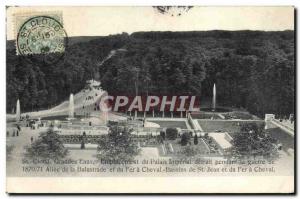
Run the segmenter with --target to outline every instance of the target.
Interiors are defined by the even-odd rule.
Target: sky
[[[171,14],[162,14],[152,7],[62,7],[46,7],[8,7],[6,12],[7,28],[7,40],[15,39],[18,27],[15,25],[21,22],[16,21],[17,16],[24,15],[29,16],[44,15],[48,13],[62,13],[63,24],[68,36],[103,36],[125,32],[129,33],[140,31],[193,31],[216,30],[258,30],[271,31],[294,30],[294,7],[290,6],[282,7],[229,7],[194,7],[180,16],[171,16]]]

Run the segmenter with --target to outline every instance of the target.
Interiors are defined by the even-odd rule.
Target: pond
[[[149,121],[160,125],[160,127],[165,128],[176,128],[187,129],[186,122],[184,121],[169,121],[169,120],[167,121],[163,120],[165,121],[157,120],[149,120]]]
[[[61,115],[57,116],[52,116],[42,117],[41,120],[51,120],[49,121],[53,120],[66,121],[68,121],[68,117],[70,116],[67,115]],[[75,120],[77,120],[77,121],[84,118],[84,116],[74,116]]]
[[[211,108],[200,108],[200,111],[215,112],[221,112],[219,113],[224,112],[228,112],[233,111],[231,109],[227,108],[222,108],[218,107],[220,108],[215,108],[214,110]]]

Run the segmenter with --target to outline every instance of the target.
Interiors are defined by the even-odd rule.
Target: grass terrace
[[[241,125],[244,123],[252,123],[254,122],[258,124],[264,123],[264,121],[235,121],[217,120],[197,120],[199,124],[205,132],[216,132],[216,131],[233,133],[235,132],[239,132],[240,130]]]
[[[218,113],[208,112],[201,112],[199,113],[192,113],[191,115],[193,119],[211,119],[213,116],[213,119],[222,119],[219,115]]]
[[[149,121],[160,125],[160,127],[165,128],[175,128],[188,129],[188,128],[185,121],[170,121],[154,120],[149,120]]]
[[[180,138],[179,138],[175,140],[166,140],[164,144],[163,143],[165,150],[166,154],[163,154],[163,152],[162,145],[157,146],[160,156],[177,157],[186,157],[186,156],[183,152],[185,148],[190,147],[191,147],[198,153],[194,156],[208,155],[209,153],[209,149],[208,147],[201,138],[198,138],[198,144],[196,145],[194,145],[193,140],[193,138],[191,138],[191,146],[181,146],[180,142]]]
[[[254,116],[247,112],[241,112],[233,111],[235,112],[223,113],[222,114],[225,118],[226,119],[241,119],[245,120],[250,119],[259,119],[255,117]]]
[[[288,134],[279,128],[270,128],[272,129],[268,129],[267,131],[273,138],[277,139],[280,144],[281,142],[284,151],[287,151],[289,148],[294,149],[294,137]]]

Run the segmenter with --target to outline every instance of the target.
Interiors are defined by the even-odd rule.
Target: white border
[[[6,86],[6,74],[5,69],[6,65],[5,60],[6,55],[5,53],[6,49],[5,24],[5,6],[8,5],[46,5],[87,5],[91,6],[96,5],[144,5],[142,6],[149,5],[199,5],[203,6],[216,5],[222,6],[223,5],[231,6],[244,5],[271,6],[278,5],[293,5],[297,8],[299,13],[300,4],[300,0],[261,0],[257,1],[249,0],[230,0],[226,1],[222,0],[200,0],[202,1],[192,0],[187,1],[179,0],[167,0],[163,1],[159,0],[144,1],[138,0],[128,0],[124,1],[120,0],[106,0],[101,2],[94,0],[55,0],[42,0],[44,1],[36,0],[9,0],[7,1],[0,1],[1,6],[0,10],[1,22],[0,28],[1,26],[0,53],[1,64],[0,71],[0,90],[1,94],[0,103],[1,101],[0,111],[1,115],[0,120],[0,124],[2,128],[1,134],[0,161],[2,165],[0,171],[0,176],[1,182],[0,189],[1,198],[8,197],[8,196],[5,192],[5,181],[6,177],[4,164],[5,160],[5,133],[4,129],[6,124],[5,119],[5,110],[6,98],[5,94]],[[299,82],[298,80],[297,89],[297,93],[299,93]],[[296,23],[296,27],[300,28],[299,27],[299,19]],[[299,68],[297,71],[297,77],[299,77]],[[79,196],[83,198],[87,198],[89,196]],[[299,49],[297,52],[297,57],[299,57]],[[54,196],[57,198],[62,198],[62,196]],[[297,38],[299,35],[299,30],[297,33]],[[47,196],[42,198],[47,198],[51,196]],[[256,198],[262,198],[262,195]],[[298,45],[299,38],[296,45]],[[297,117],[298,115],[298,109],[297,110]],[[299,165],[298,167],[298,173],[299,171]],[[33,196],[29,196],[30,199]],[[299,143],[299,140],[296,141]],[[298,126],[298,120],[297,123]],[[298,156],[298,150],[297,153]]]

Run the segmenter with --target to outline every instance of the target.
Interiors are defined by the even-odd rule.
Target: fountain
[[[73,95],[71,92],[69,100],[69,115],[68,119],[71,120],[69,119],[74,119],[74,102]]]
[[[103,120],[104,125],[107,125],[108,119],[108,107],[106,103],[104,102],[102,103],[100,103],[101,117]]]
[[[20,120],[21,115],[20,108],[20,102],[18,98],[16,106],[16,122],[19,122]]]
[[[135,110],[134,119],[137,119],[137,110]]]
[[[220,107],[217,107],[216,100],[216,85],[214,82],[213,90],[213,94],[211,107],[205,107],[201,108],[201,111],[206,112],[210,112],[221,113],[230,112],[234,110],[232,108],[222,107],[218,106]]]
[[[215,111],[216,109],[216,87],[215,82],[213,88],[213,93],[212,106],[212,111]]]

